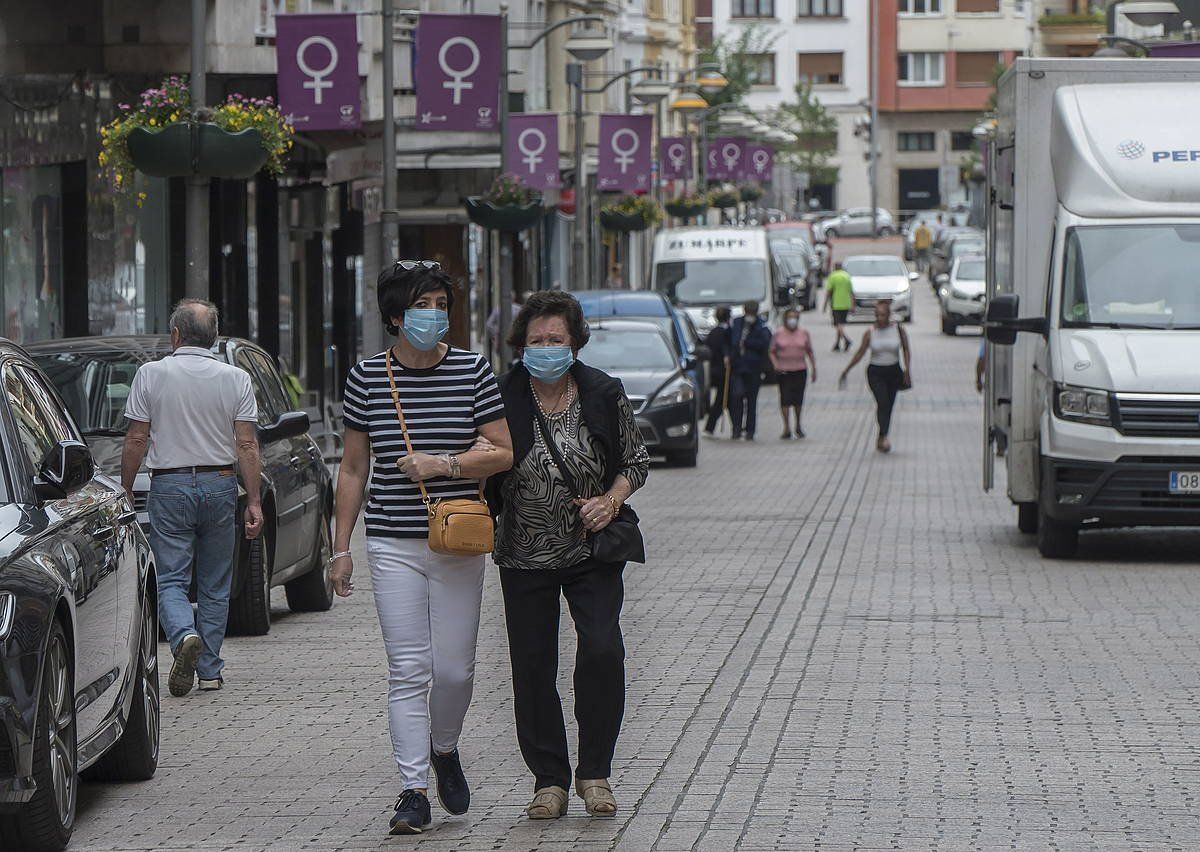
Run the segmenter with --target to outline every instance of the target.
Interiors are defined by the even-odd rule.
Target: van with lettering
[[[670,301],[691,316],[702,337],[715,325],[714,310],[722,305],[731,307],[735,316],[740,315],[742,304],[749,300],[758,301],[762,315],[769,316],[775,301],[773,264],[765,229],[761,227],[687,227],[660,231],[656,237],[653,251],[652,288],[664,293]]]
[[[1200,229],[1200,59],[1021,59],[999,80],[995,128],[987,142],[987,352],[985,362],[984,487],[991,488],[995,459],[1002,453],[1009,499],[1018,506],[1018,528],[1035,535],[1041,555],[1059,559],[1075,554],[1081,530],[1103,527],[1200,526]]]

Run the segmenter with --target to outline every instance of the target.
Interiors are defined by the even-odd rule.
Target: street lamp
[[[1169,24],[1174,17],[1180,14],[1178,6],[1170,0],[1109,0],[1106,9],[1106,33],[1099,38],[1105,45],[1094,53],[1094,57],[1124,58],[1132,55],[1117,45],[1127,46],[1148,53],[1146,46],[1139,41],[1116,35],[1116,21],[1118,13],[1123,15],[1138,26],[1148,27]]]
[[[593,61],[602,57],[612,50],[614,46],[611,40],[603,31],[599,31],[590,25],[582,30],[571,35],[564,45],[568,53],[579,62]]]

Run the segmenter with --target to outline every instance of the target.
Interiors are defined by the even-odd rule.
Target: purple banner
[[[745,173],[747,177],[760,183],[769,183],[772,179],[774,163],[774,148],[768,145],[756,144],[748,144],[745,150]]]
[[[662,177],[666,180],[687,180],[691,178],[693,170],[692,157],[692,141],[690,137],[663,137],[660,142],[659,161],[661,165]]]
[[[598,152],[597,188],[602,191],[648,191],[651,187],[653,162],[652,115],[605,114],[600,116]]]
[[[495,131],[498,127],[501,30],[500,16],[491,15],[461,15],[422,13],[418,21],[414,61],[414,79],[416,90],[416,128],[424,130]]]
[[[709,148],[708,161],[709,170],[707,176],[712,179],[737,181],[742,179],[745,175],[745,140],[737,137],[720,137],[710,144]]]
[[[359,128],[361,123],[360,89],[358,71],[358,47],[356,14],[301,14],[276,16],[276,43],[279,104],[281,111],[299,131]]]
[[[510,114],[508,121],[506,143],[504,154],[504,171],[515,175],[531,188],[540,190],[560,187],[558,114],[526,114]]]

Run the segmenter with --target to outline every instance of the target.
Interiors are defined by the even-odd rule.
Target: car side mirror
[[[699,360],[709,360],[712,356],[712,350],[706,345],[701,343],[696,345],[692,353],[693,357]]]
[[[774,302],[775,307],[782,307],[790,304],[790,288],[786,287],[778,287],[775,289]]]
[[[915,282],[919,279],[920,275],[917,271],[913,271],[908,273],[908,278],[910,282]]]
[[[311,423],[308,414],[302,411],[284,412],[273,424],[258,429],[260,443],[266,444],[303,435],[309,431]]]
[[[41,462],[34,480],[34,491],[40,500],[55,500],[62,499],[74,493],[91,481],[95,473],[95,463],[89,447],[83,442],[72,440],[64,440],[58,442],[48,450]]]
[[[696,355],[692,354],[685,357],[683,361],[683,371],[688,372],[698,369],[699,365],[699,361]]]
[[[936,276],[935,282],[939,285],[944,285],[949,283],[949,276],[943,273]]]
[[[996,294],[989,300],[985,321],[986,335],[989,342],[999,345],[1014,345],[1018,332],[1032,332],[1045,335],[1047,331],[1047,319],[1043,317],[1019,318],[1019,295],[1012,293]]]

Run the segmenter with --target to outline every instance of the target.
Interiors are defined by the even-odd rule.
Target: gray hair
[[[218,310],[213,302],[188,298],[177,303],[169,319],[169,329],[179,332],[180,346],[195,346],[210,350],[215,343],[218,335]]]

